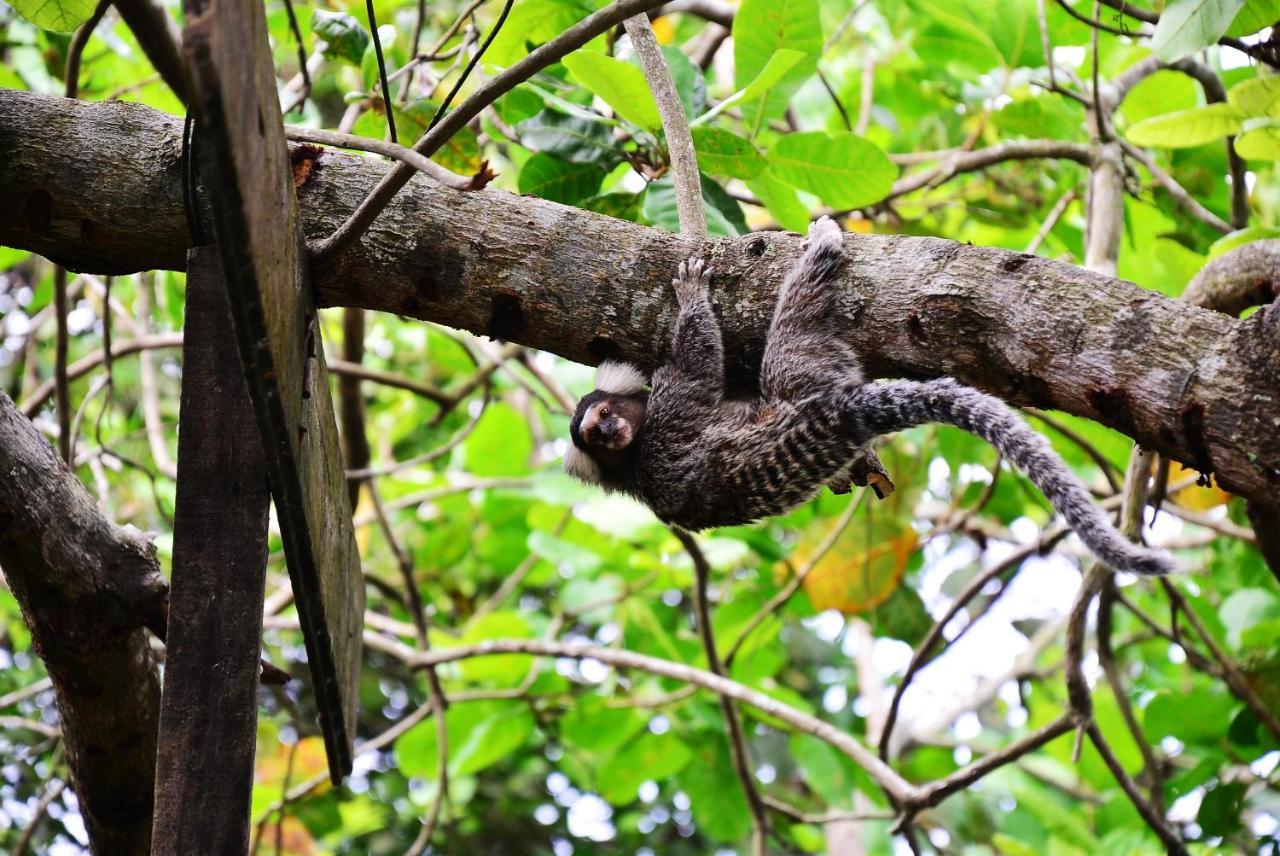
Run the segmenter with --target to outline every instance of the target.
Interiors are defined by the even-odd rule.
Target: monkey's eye
[[[599,414],[600,418],[608,418],[610,414],[610,409],[606,406],[600,408]]]

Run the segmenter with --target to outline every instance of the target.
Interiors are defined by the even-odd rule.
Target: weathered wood
[[[364,595],[320,337],[298,226],[296,197],[279,106],[263,7],[257,0],[187,0],[183,50],[192,82],[191,102],[197,116],[201,173],[208,186],[213,230],[225,274],[236,337],[266,459],[268,476],[302,625],[332,780],[338,782],[350,771],[358,685]]]
[[[218,256],[212,247],[192,249],[187,269],[177,487],[166,665],[161,711],[152,856],[200,853],[234,854],[247,852],[257,730],[257,695],[270,501],[261,444],[241,368]]]
[[[44,663],[55,689],[61,730],[72,781],[94,853],[142,856],[149,853],[160,690],[158,670],[145,626],[157,626],[162,620],[166,587],[152,546],[135,531],[120,528],[102,516],[94,500],[32,423],[0,391],[0,567],[31,631],[33,649]]]
[[[1054,408],[1101,421],[1168,457],[1214,471],[1225,488],[1254,500],[1275,503],[1280,487],[1280,396],[1275,396],[1280,356],[1257,315],[1240,322],[1065,264],[1007,251],[909,235],[849,235],[844,298],[850,336],[874,376],[952,376],[1014,402]],[[461,194],[417,177],[400,193],[359,244],[333,267],[315,272],[320,304],[378,309],[498,336],[588,363],[610,354],[651,366],[661,356],[675,308],[668,283],[679,260],[696,251],[708,251],[717,267],[712,294],[723,317],[731,380],[751,384],[777,286],[800,247],[797,237],[772,232],[702,245],[669,234],[560,205],[491,189]],[[139,167],[133,154],[172,150],[179,128],[167,117],[139,106],[72,103],[25,93],[0,92],[0,182],[19,203],[0,209],[0,242],[30,248],[74,267],[105,271],[182,266],[185,232],[176,168],[155,160]],[[387,167],[372,158],[294,148],[304,231],[321,236],[341,222]],[[113,229],[99,241],[82,240],[80,223],[115,222],[137,212],[142,197],[149,199],[150,235]],[[69,161],[62,142],[69,127],[82,143]]]

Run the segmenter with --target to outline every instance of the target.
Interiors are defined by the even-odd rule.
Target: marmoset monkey
[[[1030,429],[1002,401],[948,379],[867,383],[857,354],[837,328],[835,289],[843,256],[841,233],[835,222],[823,217],[812,226],[804,254],[783,283],[767,337],[761,372],[759,398],[745,401],[725,399],[722,336],[707,293],[712,270],[696,258],[681,264],[673,284],[679,307],[670,362],[655,371],[649,392],[645,373],[627,363],[605,362],[599,368],[595,390],[580,400],[569,429],[573,444],[563,460],[566,472],[582,481],[632,495],[649,506],[661,521],[690,530],[747,523],[789,511],[814,496],[824,485],[844,482],[861,448],[880,435],[935,421],[955,425],[986,440],[1029,476],[1099,560],[1115,569],[1147,575],[1166,575],[1175,567],[1168,554],[1132,543],[1121,536],[1044,438]]]

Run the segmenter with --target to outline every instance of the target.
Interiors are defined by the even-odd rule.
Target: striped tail
[[[1032,430],[1002,401],[946,378],[925,382],[903,381],[862,386],[845,400],[843,416],[861,443],[880,435],[928,423],[944,423],[957,426],[990,442],[1006,459],[1025,472],[1098,559],[1111,568],[1149,576],[1167,575],[1176,569],[1172,559],[1166,552],[1143,547],[1124,538],[1090,496],[1084,486],[1052,449],[1046,439]]]

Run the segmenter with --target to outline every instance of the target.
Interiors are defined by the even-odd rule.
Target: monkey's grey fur
[[[1031,478],[1096,556],[1111,568],[1147,575],[1168,574],[1174,566],[1167,554],[1141,547],[1123,538],[1042,436],[1029,429],[1003,402],[948,379],[867,384],[857,355],[836,327],[835,286],[843,259],[841,231],[825,217],[813,225],[803,256],[784,282],[768,334],[761,372],[761,398],[737,402],[724,398],[724,358],[720,330],[707,293],[711,271],[698,259],[683,263],[673,283],[679,306],[670,362],[655,372],[641,425],[636,426],[629,457],[621,467],[612,459],[607,473],[577,429],[589,399],[584,399],[572,427],[574,446],[566,457],[566,470],[579,479],[631,494],[648,505],[662,521],[690,530],[746,523],[790,510],[846,476],[860,448],[879,435],[933,422],[950,423],[984,438]],[[644,375],[632,366],[602,364],[598,391],[589,395],[643,396]]]

